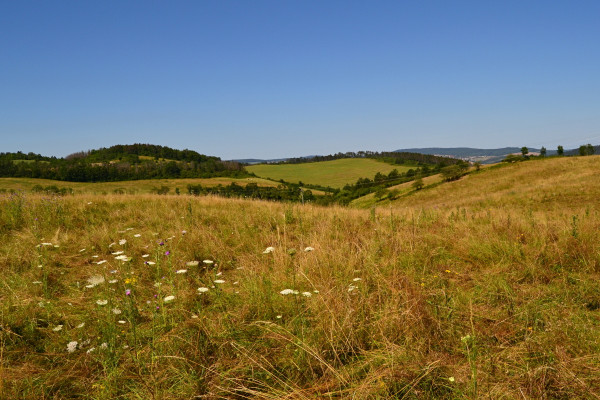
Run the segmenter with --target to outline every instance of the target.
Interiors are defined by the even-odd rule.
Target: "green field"
[[[96,183],[88,182],[71,182],[43,179],[21,178],[0,178],[0,189],[19,191],[17,190],[31,191],[32,188],[37,185],[44,187],[55,185],[59,188],[65,188],[72,189],[75,193],[86,194],[106,194],[118,191],[125,193],[138,194],[151,193],[154,188],[159,188],[162,186],[166,186],[170,188],[170,192],[174,193],[177,187],[181,193],[187,193],[187,186],[188,184],[212,187],[220,184],[225,186],[234,182],[240,185],[244,185],[248,183],[256,183],[260,186],[278,186],[275,182],[259,178],[237,178],[220,177],[203,179],[198,178],[186,179],[166,179],[144,180],[109,182],[100,182]]]
[[[276,180],[282,179],[286,181],[295,183],[300,182],[336,188],[340,188],[347,184],[353,184],[360,178],[368,178],[372,179],[377,172],[384,174],[389,174],[392,170],[397,169],[401,173],[415,167],[399,165],[392,165],[372,159],[358,158],[351,159],[341,159],[330,161],[296,164],[259,164],[246,167],[248,171],[253,173],[260,177]]]

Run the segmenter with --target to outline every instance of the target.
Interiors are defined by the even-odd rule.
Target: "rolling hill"
[[[404,165],[392,165],[372,159],[364,158],[347,158],[330,161],[317,162],[297,164],[262,164],[247,166],[246,169],[260,177],[276,180],[282,179],[286,181],[295,183],[300,182],[328,187],[340,188],[347,184],[355,183],[359,178],[372,177],[377,173],[387,174],[395,169],[401,173],[416,167]]]
[[[542,398],[587,399],[600,392],[600,205],[599,156],[542,159],[485,168],[453,182],[430,185],[387,204],[367,210],[209,197],[138,195],[124,196],[79,194],[57,198],[28,194],[0,195],[0,263],[3,267],[0,289],[2,398],[156,398],[289,399],[330,398],[379,399]]]

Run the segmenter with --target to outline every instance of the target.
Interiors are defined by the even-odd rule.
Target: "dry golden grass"
[[[187,399],[267,399],[352,398],[356,399],[597,398],[600,391],[600,211],[597,198],[600,182],[590,178],[600,161],[597,157],[530,162],[485,171],[408,196],[387,207],[374,210],[316,207],[264,202],[178,196],[103,196],[81,195],[58,198],[4,196],[0,202],[0,261],[4,274],[0,289],[1,344],[0,361],[0,398]],[[87,289],[90,276],[105,276],[105,282]],[[132,258],[129,262],[115,259],[117,250]],[[67,344],[77,340],[77,348],[69,354]],[[281,295],[283,289],[298,290],[298,294]],[[195,259],[199,266],[185,266]],[[199,295],[197,287],[209,288]]]
[[[66,188],[71,189],[78,194],[112,194],[116,189],[127,194],[144,194],[151,193],[153,189],[163,186],[169,187],[171,193],[175,193],[177,187],[181,193],[187,193],[187,186],[188,184],[212,187],[219,185],[225,186],[234,183],[244,186],[249,183],[255,183],[259,186],[267,186],[276,187],[278,183],[264,179],[251,177],[252,178],[239,178],[217,177],[219,178],[167,179],[155,179],[131,181],[105,182],[96,183],[86,182],[69,182],[44,179],[22,178],[0,178],[0,189],[4,189],[8,191],[16,191],[20,190],[31,191],[34,186],[38,185],[45,187],[54,185],[60,188]]]

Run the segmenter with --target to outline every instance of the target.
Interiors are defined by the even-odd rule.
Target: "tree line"
[[[133,145],[120,145],[84,152],[74,153],[64,158],[46,157],[32,153],[0,153],[0,176],[50,179],[62,181],[83,182],[103,182],[148,179],[183,178],[206,178],[222,176],[235,177],[244,177],[249,175],[242,165],[236,162],[222,161],[217,157],[206,156],[190,150],[177,150],[162,146],[135,144]]]

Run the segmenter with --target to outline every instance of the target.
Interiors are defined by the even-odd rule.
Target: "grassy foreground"
[[[184,196],[104,196],[80,195],[55,198],[36,196],[4,195],[0,200],[0,263],[4,275],[0,287],[0,399],[88,399],[445,399],[598,398],[600,384],[600,204],[583,195],[581,203],[560,200],[580,196],[578,183],[564,188],[548,184],[544,192],[547,202],[530,202],[529,196],[499,195],[486,203],[479,200],[463,203],[446,195],[443,208],[423,200],[424,207],[401,203],[402,208],[370,211]],[[480,174],[455,183],[455,193],[465,190]],[[600,190],[600,183],[592,180],[585,189],[593,194]],[[434,198],[445,184],[429,193]]]
[[[412,168],[417,168],[413,166],[392,165],[372,159],[364,158],[349,158],[329,161],[295,164],[262,164],[247,166],[246,170],[264,178],[268,178],[276,180],[282,179],[288,182],[298,183],[300,181],[307,184],[319,185],[327,187],[340,188],[348,184],[353,184],[360,178],[372,178],[376,173],[389,174],[392,170],[397,169],[400,174]]]

